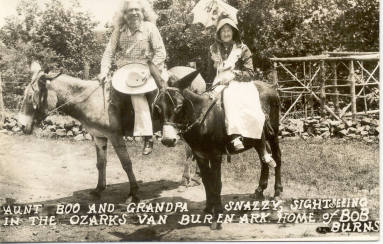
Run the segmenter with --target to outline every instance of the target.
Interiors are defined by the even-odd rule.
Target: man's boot
[[[153,142],[154,144],[152,136],[145,136],[144,139],[144,144],[143,153],[141,154],[145,155],[149,155],[152,152],[153,148]]]

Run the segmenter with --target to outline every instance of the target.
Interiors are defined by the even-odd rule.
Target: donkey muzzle
[[[162,141],[161,139],[162,144],[168,147],[174,147],[176,144],[178,139],[177,130],[171,125],[164,125],[163,127],[163,131],[162,136],[163,134]]]

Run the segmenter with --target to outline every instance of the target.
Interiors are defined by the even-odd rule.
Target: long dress
[[[223,100],[225,112],[225,120],[227,132],[228,135],[240,135],[244,137],[255,139],[260,139],[262,134],[263,126],[266,119],[261,107],[258,90],[252,81],[245,82],[241,81],[234,75],[234,71],[236,64],[243,56],[243,52],[247,47],[245,49],[241,46],[245,44],[233,44],[232,50],[226,59],[223,59],[219,52],[215,53],[212,53],[212,58],[215,63],[215,66],[217,70],[217,74],[212,86],[223,80],[230,81],[228,87],[224,90],[223,95],[224,99]],[[220,85],[215,88],[215,92],[221,91],[225,86]]]

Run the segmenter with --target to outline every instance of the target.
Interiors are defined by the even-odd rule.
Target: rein
[[[215,98],[208,108],[207,111],[197,118],[191,123],[187,125],[183,125],[183,124],[166,121],[165,120],[164,125],[170,125],[176,127],[180,130],[179,134],[184,134],[190,131],[194,126],[202,124],[206,119],[209,113],[217,103],[217,102],[219,98]],[[164,95],[167,95],[174,106],[175,106],[175,104],[168,90],[172,90],[177,92],[181,94],[184,98],[187,101],[191,104],[193,109],[193,114],[195,111],[195,109],[193,104],[190,100],[186,98],[178,88],[170,87],[166,87],[164,91],[157,95],[153,103],[154,105],[160,97]],[[205,93],[213,89],[208,89],[210,90],[203,92]],[[220,92],[221,93],[222,93],[224,89]]]
[[[50,115],[56,112],[60,109],[68,104],[73,103],[73,101],[82,96],[87,92],[85,91],[83,92],[69,100],[63,104],[49,111],[43,116],[42,120],[43,120]],[[90,92],[82,101],[76,102],[77,103],[81,103],[87,100],[99,87],[103,86],[103,84],[101,82],[97,87]],[[47,79],[50,81],[52,81],[60,76],[62,73],[60,72],[59,74],[52,78]],[[35,91],[34,87],[33,89],[33,84],[35,83],[37,79],[36,80],[32,82],[32,90]],[[46,86],[45,88],[41,88],[39,85],[39,89],[41,93],[41,89],[46,89]],[[40,101],[38,102],[40,103]],[[40,104],[38,105],[40,106]]]

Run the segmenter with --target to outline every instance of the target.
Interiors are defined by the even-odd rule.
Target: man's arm
[[[107,45],[102,58],[101,63],[101,67],[100,76],[105,77],[106,77],[111,67],[112,61],[116,51],[120,35],[120,31],[117,29],[115,29],[112,33],[111,37]]]
[[[164,64],[166,57],[166,52],[164,44],[162,38],[158,29],[153,23],[151,26],[150,39],[154,54],[152,60],[153,64],[159,66],[163,64]]]

